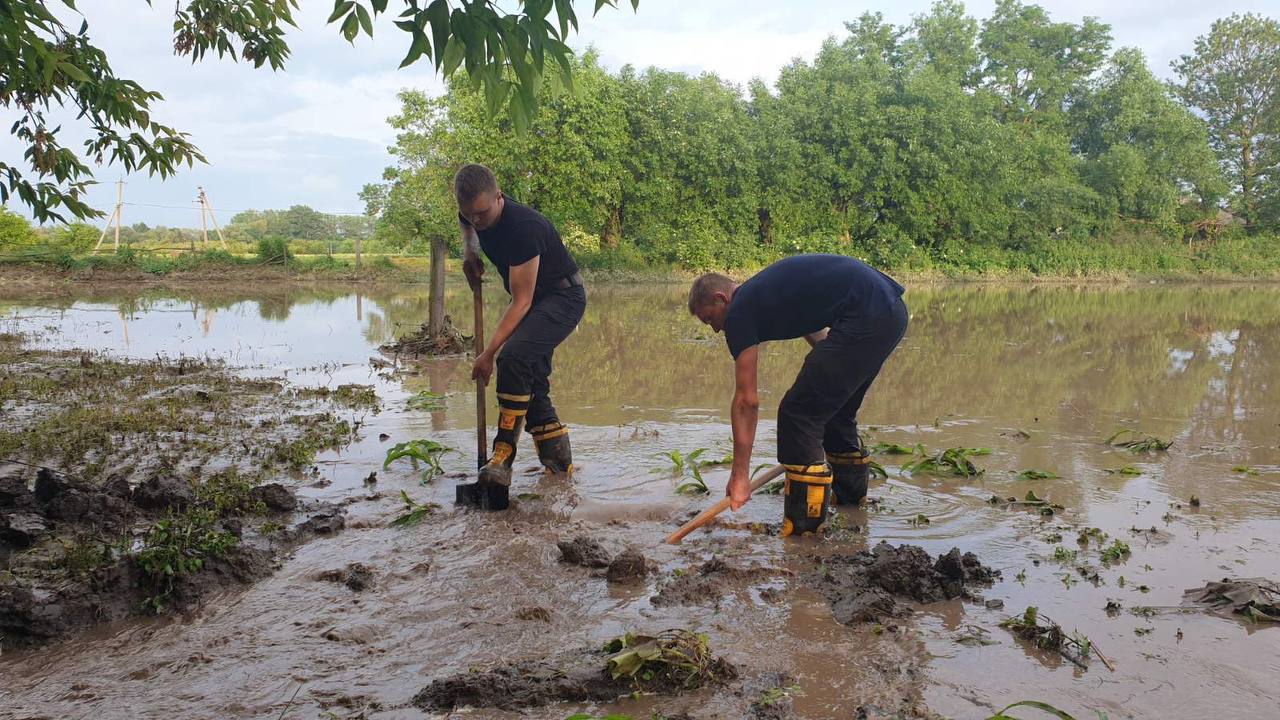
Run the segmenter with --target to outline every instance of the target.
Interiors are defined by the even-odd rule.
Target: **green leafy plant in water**
[[[421,461],[427,466],[422,470],[421,482],[425,484],[444,472],[440,464],[440,457],[453,449],[428,439],[419,439],[399,443],[388,450],[382,467],[386,470],[393,461],[402,458],[409,458],[414,469],[417,470]]]
[[[710,490],[703,479],[700,468],[697,464],[688,464],[685,468],[689,474],[689,479],[677,485],[676,492],[680,494],[691,495],[702,495],[709,494]]]
[[[1104,549],[1101,554],[1101,558],[1103,562],[1110,563],[1118,562],[1128,557],[1131,553],[1129,545],[1117,539],[1112,542],[1112,544]]]
[[[1247,475],[1254,476],[1258,475],[1258,471],[1256,469],[1246,466],[1236,466],[1232,468],[1232,472],[1242,473]]]
[[[1052,558],[1055,562],[1066,563],[1075,562],[1078,552],[1074,550],[1070,550],[1063,546],[1056,547]]]
[[[887,472],[881,464],[873,460],[868,460],[868,472],[870,477],[882,479],[887,479]]]
[[[1028,469],[1019,473],[1017,477],[1022,480],[1030,480],[1053,479],[1059,478],[1062,476],[1050,471],[1044,471],[1033,469]]]
[[[433,412],[445,409],[444,396],[433,392],[424,390],[417,393],[409,398],[406,402],[406,406],[408,410],[428,412]]]
[[[1141,470],[1131,465],[1127,465],[1117,469],[1107,469],[1104,471],[1110,474],[1115,474],[1127,476],[1134,476],[1143,474]]]
[[[955,475],[963,477],[973,477],[983,474],[984,470],[976,467],[973,462],[969,459],[971,455],[979,455],[991,452],[984,448],[950,448],[931,457],[927,457],[913,464],[904,465],[903,470],[912,474],[923,473],[942,473]]]
[[[922,514],[918,514],[907,522],[913,526],[918,527],[930,524],[930,519],[926,516]]]
[[[1173,441],[1165,441],[1150,435],[1145,435],[1131,429],[1121,429],[1106,439],[1105,444],[1126,448],[1135,453],[1148,453],[1154,451],[1164,451],[1173,445]]]
[[[400,494],[404,507],[403,513],[390,522],[390,527],[406,527],[417,523],[441,507],[434,503],[418,504],[409,497],[405,491],[401,489]]]
[[[871,454],[897,455],[913,455],[917,453],[925,454],[923,446],[919,444],[913,447],[906,446],[893,443],[882,442],[874,444],[869,450]]]
[[[800,686],[794,684],[789,686],[779,687],[775,687],[765,690],[755,704],[761,707],[769,707],[778,703],[799,693]]]

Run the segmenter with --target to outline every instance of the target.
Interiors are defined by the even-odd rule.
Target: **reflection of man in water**
[[[716,272],[696,279],[689,294],[689,312],[724,336],[735,363],[735,391],[731,407],[733,465],[726,492],[735,511],[748,501],[750,465],[758,418],[757,369],[760,342],[805,337],[812,346],[796,379],[779,405],[777,425],[778,459],[786,468],[783,535],[816,531],[825,519],[833,485],[837,504],[857,504],[866,496],[869,458],[857,435],[857,412],[870,385],[905,332],[908,316],[899,283],[856,259],[834,255],[800,255],[777,261],[740,285]]]
[[[471,164],[460,169],[454,180],[464,247],[464,274],[473,289],[478,287],[484,271],[481,250],[495,267],[512,299],[482,353],[475,359],[472,376],[487,383],[497,364],[498,427],[491,456],[480,472],[479,481],[509,486],[520,428],[524,423],[533,437],[541,463],[552,472],[568,472],[572,462],[567,429],[560,423],[549,396],[552,352],[574,330],[584,314],[586,295],[578,268],[551,222],[538,212],[503,195],[492,172],[487,167]]]

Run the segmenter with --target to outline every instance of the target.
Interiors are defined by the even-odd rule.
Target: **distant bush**
[[[258,240],[256,254],[260,262],[266,264],[286,264],[293,259],[287,239],[277,236],[269,236]]]

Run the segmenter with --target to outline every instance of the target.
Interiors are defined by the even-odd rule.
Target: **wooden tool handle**
[[[707,523],[730,506],[730,498],[726,496],[667,537],[664,543],[671,544],[677,544],[694,530]],[[783,465],[777,465],[750,483],[750,492],[753,493],[767,483],[782,474],[784,470]]]
[[[477,467],[483,467],[486,462],[488,453],[485,388],[484,382],[477,378],[476,383],[477,448]],[[477,358],[484,350],[484,332],[482,288],[478,285],[473,290],[474,326],[474,351]]]

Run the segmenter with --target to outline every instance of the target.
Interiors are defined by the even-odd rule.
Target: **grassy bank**
[[[905,280],[1029,281],[1088,280],[1280,280],[1280,238],[1273,236],[1238,236],[1206,244],[1120,237],[1109,241],[1049,240],[1015,248],[961,246],[939,249],[863,249],[835,246],[811,249],[830,252],[845,251]],[[234,255],[218,249],[174,254],[124,250],[114,254],[80,255],[49,251],[7,256],[0,262],[0,278],[13,283],[43,283],[63,281],[138,282],[152,285],[226,281],[404,283],[428,281],[429,259],[420,256],[366,255],[358,272],[353,255],[276,256]],[[788,253],[776,248],[761,248],[759,252],[709,268],[694,268],[647,257],[625,242],[618,247],[573,253],[589,278],[598,282],[685,282],[706,269],[719,270],[744,277]],[[457,274],[457,259],[449,260],[449,273]]]

